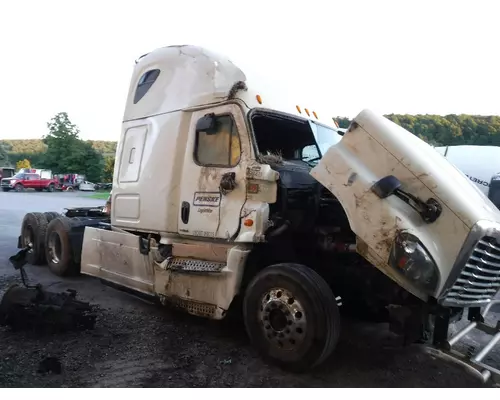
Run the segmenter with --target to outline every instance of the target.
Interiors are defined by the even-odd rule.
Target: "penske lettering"
[[[220,204],[221,196],[219,192],[195,192],[194,195],[193,205],[195,206],[202,207],[218,207]]]

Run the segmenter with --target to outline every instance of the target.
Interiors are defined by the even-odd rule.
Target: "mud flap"
[[[141,254],[140,246],[140,242],[137,235],[89,227],[85,228],[82,250],[81,265],[81,273],[95,277],[114,284],[148,294],[154,294],[154,286],[153,282],[154,276],[151,256]]]
[[[491,379],[495,384],[500,385],[500,370],[483,362],[485,358],[495,347],[500,341],[500,320],[496,322],[496,326],[491,326],[484,322],[486,317],[491,309],[495,305],[500,304],[500,300],[494,300],[486,306],[483,313],[478,315],[479,318],[476,318],[461,330],[451,337],[440,347],[425,347],[427,353],[434,357],[457,363],[471,374],[476,375],[484,384]],[[464,354],[453,348],[458,342],[475,329],[476,329],[492,337],[481,349],[473,354],[470,353]]]

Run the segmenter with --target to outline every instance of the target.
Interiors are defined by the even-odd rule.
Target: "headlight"
[[[404,232],[397,235],[390,254],[389,261],[390,265],[404,276],[415,283],[421,288],[429,293],[433,293],[437,286],[439,279],[439,271],[431,256],[416,236],[409,233]]]

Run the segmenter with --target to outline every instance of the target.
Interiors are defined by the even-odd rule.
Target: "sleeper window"
[[[236,125],[233,119],[230,115],[216,116],[216,122],[217,130],[215,134],[208,134],[205,132],[198,132],[196,137],[195,152],[195,159],[200,165],[227,167],[234,167],[239,163],[241,154],[240,141]]]
[[[135,93],[134,100],[134,104],[138,103],[144,96],[147,93],[158,77],[160,73],[160,69],[155,69],[146,72],[142,75],[138,83]]]

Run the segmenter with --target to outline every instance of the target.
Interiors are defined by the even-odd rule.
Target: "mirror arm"
[[[442,207],[440,203],[436,200],[432,198],[429,199],[425,202],[417,197],[398,188],[394,191],[394,195],[406,203],[416,211],[417,211],[422,218],[426,223],[432,223],[438,219],[442,212]]]

